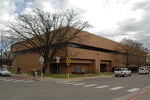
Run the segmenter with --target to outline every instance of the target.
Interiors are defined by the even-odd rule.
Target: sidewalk
[[[27,74],[11,74],[11,77],[13,77],[25,79],[31,80],[35,80],[36,79],[32,76]]]
[[[130,93],[121,97],[119,97],[112,100],[150,100],[150,85],[148,86],[147,86],[140,90],[136,92]]]
[[[131,100],[150,100],[150,90],[148,90],[148,91],[142,94],[134,99]]]
[[[69,81],[78,81],[90,79],[101,78],[109,78],[115,76],[113,75],[100,75],[102,76],[98,76],[84,77],[80,77],[70,78]],[[43,77],[43,79],[41,80],[41,77],[39,76],[38,75],[37,80],[41,81],[56,81],[56,82],[63,81],[68,81],[67,77],[65,78],[53,78],[47,77]],[[32,76],[27,74],[12,74],[11,77],[22,78],[23,79],[34,80],[36,79]]]
[[[143,90],[143,91],[135,95],[134,95],[131,97],[125,100],[150,100],[150,86],[149,86],[144,89]]]

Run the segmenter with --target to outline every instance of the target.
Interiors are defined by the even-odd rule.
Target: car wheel
[[[121,76],[124,77],[127,75],[125,74],[123,75]]]
[[[117,77],[118,77],[118,75],[114,75]]]
[[[131,73],[128,75],[131,76]]]

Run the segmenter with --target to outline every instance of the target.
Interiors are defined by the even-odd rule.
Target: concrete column
[[[97,70],[99,74],[100,72],[100,59],[95,59],[95,70],[97,73]]]

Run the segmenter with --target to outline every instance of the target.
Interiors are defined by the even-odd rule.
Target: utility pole
[[[0,56],[1,54],[0,61],[0,65],[2,69],[2,61],[3,63],[2,58],[3,58],[2,55],[3,54],[2,51],[2,35],[1,33],[0,44]]]

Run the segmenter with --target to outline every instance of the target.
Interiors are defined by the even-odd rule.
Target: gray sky
[[[14,20],[14,18],[20,14],[25,13],[32,13],[33,9],[37,8],[41,9],[45,11],[54,12],[59,10],[59,11],[67,9],[73,9],[77,10],[82,18],[90,23],[90,24],[94,27],[85,31],[87,31],[98,35],[118,42],[119,41],[124,38],[128,38],[133,39],[141,43],[143,43],[146,48],[150,49],[150,44],[149,46],[150,40],[150,0],[0,0],[0,30],[2,30],[6,28],[5,26],[5,22]]]

